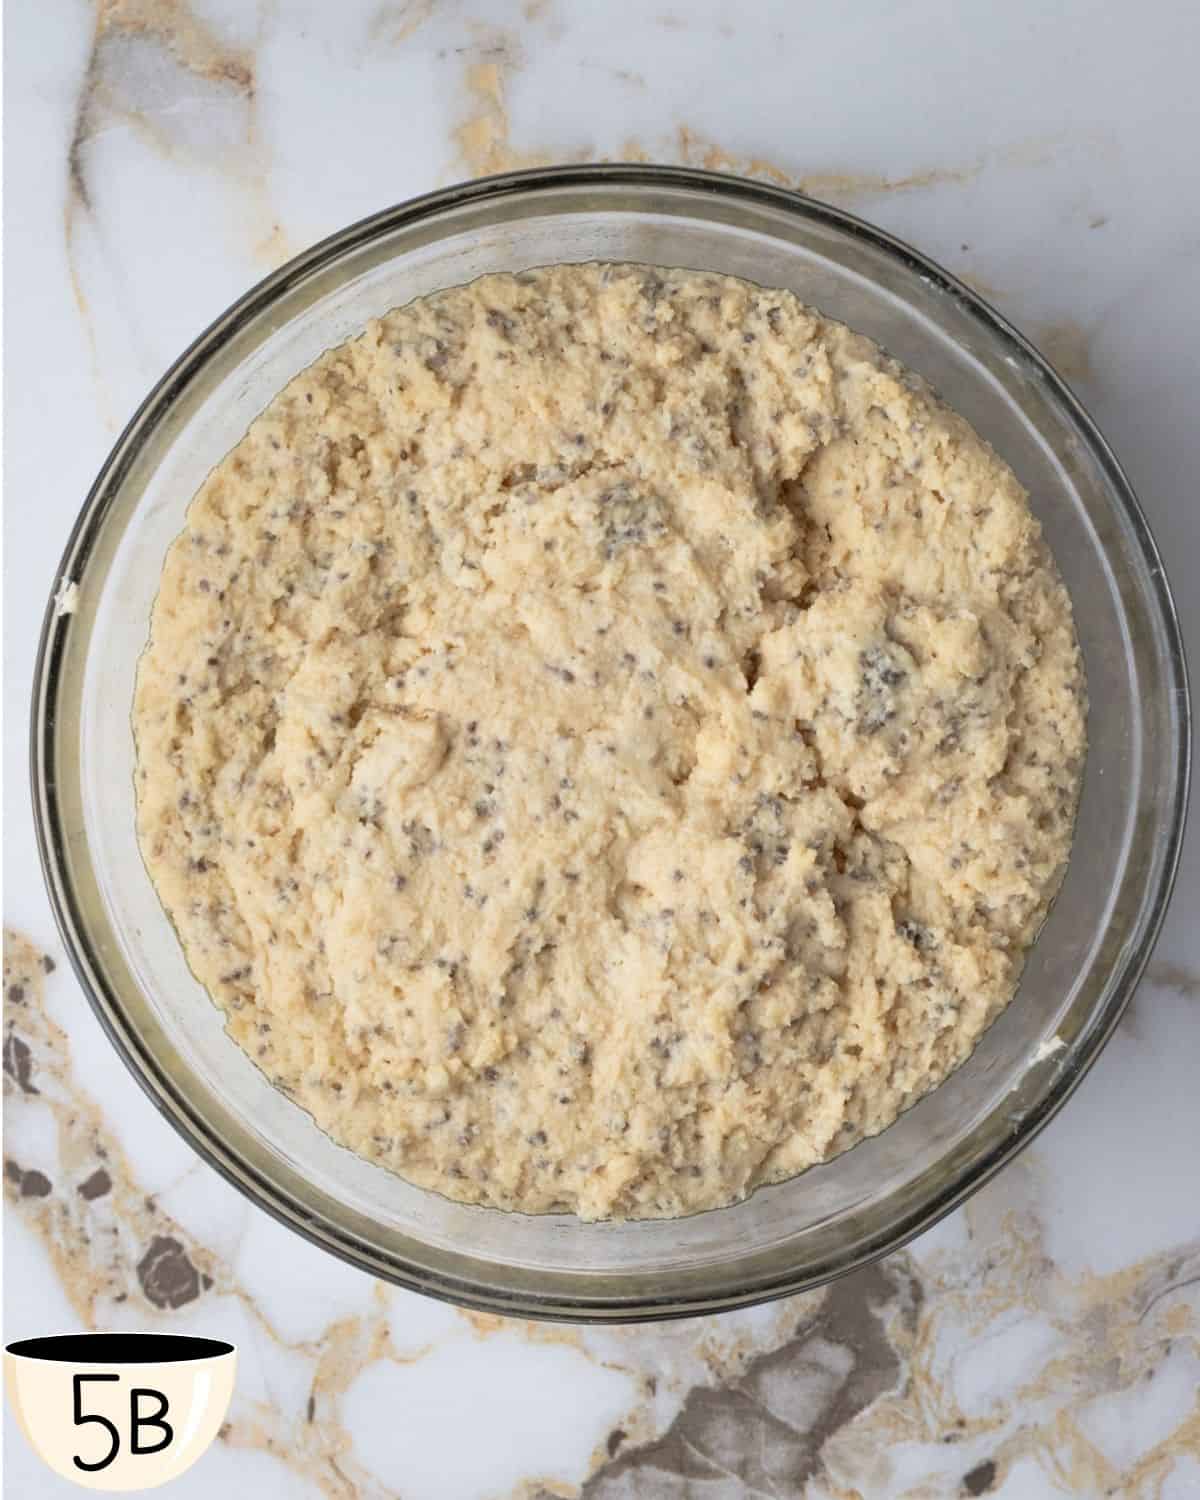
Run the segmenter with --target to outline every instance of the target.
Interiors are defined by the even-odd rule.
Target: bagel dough
[[[167,558],[136,691],[138,830],[145,861],[193,969],[248,1055],[338,1142],[456,1200],[593,1218],[669,1216],[726,1204],[877,1133],[964,1059],[1010,997],[1068,858],[1085,746],[1084,687],[1070,604],[1018,481],[974,431],[872,343],[781,293],[711,274],[586,264],[489,277],[393,311],[295,377],[204,483]]]

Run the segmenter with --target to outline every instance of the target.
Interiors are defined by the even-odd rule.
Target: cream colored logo
[[[22,1431],[40,1457],[57,1473],[84,1488],[106,1491],[139,1491],[160,1485],[182,1474],[206,1451],[220,1429],[232,1397],[237,1355],[233,1345],[212,1339],[145,1333],[122,1334],[94,1333],[24,1340],[6,1346],[6,1382],[9,1398]]]

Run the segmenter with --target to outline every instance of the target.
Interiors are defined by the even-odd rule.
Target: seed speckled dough
[[[1083,678],[1069,602],[1016,478],[970,428],[871,343],[781,293],[710,275],[623,266],[558,267],[479,281],[394,311],[293,379],[204,484],[168,557],[136,688],[139,836],[145,860],[195,973],[223,1009],[235,1041],[337,1141],[453,1198],[530,1211],[569,1210],[585,1217],[673,1215],[728,1203],[883,1128],[967,1055],[1010,997],[1068,857],[1085,743]]]

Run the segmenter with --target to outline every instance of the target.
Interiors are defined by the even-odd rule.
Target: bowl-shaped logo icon
[[[17,1341],[5,1350],[6,1384],[10,1401],[22,1431],[38,1455],[59,1475],[92,1490],[133,1492],[158,1486],[182,1474],[207,1450],[224,1421],[235,1385],[236,1349],[229,1343],[205,1338],[145,1333],[84,1333]]]

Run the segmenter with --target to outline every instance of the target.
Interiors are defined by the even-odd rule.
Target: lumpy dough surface
[[[560,267],[481,280],[392,312],[294,378],[203,485],[166,560],[134,708],[140,847],[194,972],[224,1010],[231,1035],[338,1142],[454,1199],[587,1217],[672,1215],[725,1204],[876,1133],[963,1059],[1008,1000],[1068,858],[1085,740],[1083,679],[1069,601],[1015,476],[970,428],[872,343],[781,294],[723,277],[629,266]]]

